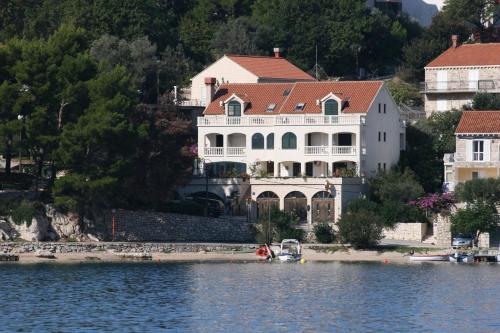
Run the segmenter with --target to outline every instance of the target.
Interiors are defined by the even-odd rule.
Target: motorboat
[[[474,261],[474,254],[472,253],[463,253],[455,252],[454,254],[450,254],[449,257],[449,261],[455,263],[473,263]]]
[[[439,261],[449,261],[449,256],[446,254],[432,254],[434,255],[426,254],[419,254],[417,255],[413,255],[409,256],[410,261],[419,262],[423,262],[434,261],[432,262]]]
[[[281,243],[280,250],[278,254],[277,255],[278,259],[282,262],[293,262],[300,261],[301,259],[301,246],[299,241],[295,239],[284,239]]]

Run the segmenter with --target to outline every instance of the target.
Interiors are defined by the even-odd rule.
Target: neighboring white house
[[[209,77],[215,79],[216,87],[225,83],[247,83],[280,82],[314,81],[314,78],[291,63],[281,56],[280,49],[276,48],[274,57],[262,56],[225,55],[192,78],[190,92],[183,103],[183,105],[190,106],[207,106],[207,98],[205,86],[205,78]]]
[[[223,84],[215,91],[215,78],[206,78],[207,106],[202,117],[198,117],[198,155],[205,164],[199,164],[196,174],[210,176],[210,191],[223,199],[236,195],[256,202],[260,212],[271,203],[287,211],[301,212],[299,216],[311,222],[323,220],[337,220],[349,201],[362,195],[365,179],[396,164],[405,141],[405,129],[398,110],[383,81],[329,81],[315,82]],[[182,190],[184,194],[204,190],[205,182],[195,182]],[[245,182],[245,189],[239,188],[241,182],[234,180],[241,174],[250,174],[250,180]]]
[[[421,85],[421,92],[423,93],[425,102],[425,110],[427,115],[437,112],[448,111],[454,109],[460,110],[465,105],[470,106],[473,98],[476,93],[481,92],[500,93],[500,43],[493,43],[459,44],[458,36],[454,35],[452,38],[452,46],[428,64],[425,68],[425,81]]]
[[[463,114],[455,132],[456,136],[456,152],[453,154],[446,154],[444,158],[444,190],[453,191],[456,185],[475,178],[498,178],[500,175],[500,111],[466,111]]]
[[[382,10],[390,10],[396,13],[404,12],[423,26],[430,26],[432,19],[444,6],[445,0],[367,0],[368,6],[378,8]]]

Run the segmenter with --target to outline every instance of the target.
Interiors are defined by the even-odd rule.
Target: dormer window
[[[303,111],[305,107],[305,103],[297,103],[295,107],[295,111],[300,112],[298,111]]]
[[[270,103],[267,107],[266,112],[273,112],[276,107],[276,104],[274,103]]]
[[[329,99],[324,102],[324,114],[326,115],[330,115],[337,116],[339,107],[338,106],[338,102],[334,99]]]
[[[233,100],[229,102],[227,106],[227,112],[228,116],[235,117],[240,117],[241,115],[241,103],[237,101]]]

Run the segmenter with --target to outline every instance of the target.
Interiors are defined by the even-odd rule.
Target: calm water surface
[[[103,264],[72,265],[52,264],[24,265],[0,264],[0,332],[500,332],[500,265],[461,265],[439,264],[392,265],[353,263],[325,263],[285,264],[247,263],[167,263]]]

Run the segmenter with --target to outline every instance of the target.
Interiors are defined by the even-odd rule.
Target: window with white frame
[[[472,153],[473,161],[483,161],[484,159],[484,141],[482,140],[474,140],[472,144]]]
[[[241,115],[241,103],[240,103],[237,101],[233,100],[229,102],[227,107],[228,109],[228,116],[235,117],[240,117]]]
[[[324,114],[327,115],[338,115],[338,102],[334,99],[329,99],[324,102]]]

